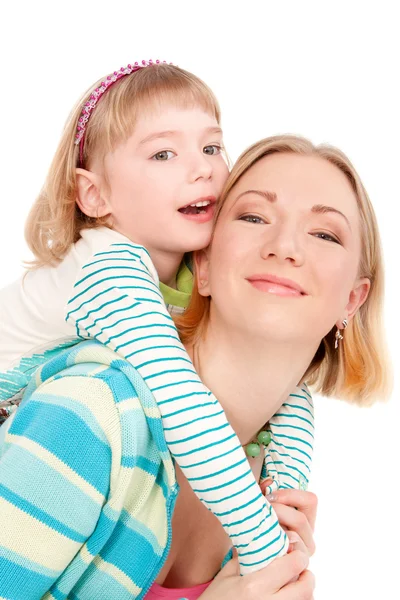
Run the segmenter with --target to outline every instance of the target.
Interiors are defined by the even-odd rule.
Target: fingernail
[[[272,493],[267,495],[266,494],[266,498],[269,502],[273,502],[277,500],[276,496]]]
[[[288,539],[291,544],[297,543],[297,542],[301,541],[301,539],[299,535],[295,532],[291,531],[287,531],[286,534]]]
[[[286,533],[289,543],[287,552],[289,553],[293,552],[296,548],[296,545],[300,540],[299,536],[294,532],[288,531]]]

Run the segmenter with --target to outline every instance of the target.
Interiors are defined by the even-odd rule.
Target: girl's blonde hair
[[[106,91],[91,115],[86,128],[83,156],[83,164],[79,164],[79,146],[74,144],[78,121],[84,104],[102,80],[93,85],[78,102],[69,117],[53,160],[44,186],[29,214],[25,228],[25,236],[27,243],[35,258],[30,264],[34,267],[45,265],[53,265],[60,261],[79,238],[82,229],[109,225],[107,217],[101,218],[91,218],[82,213],[76,203],[77,190],[76,175],[77,165],[89,169],[94,158],[102,162],[106,154],[128,139],[132,132],[139,116],[145,112],[166,102],[174,104],[181,108],[199,106],[214,117],[220,124],[220,109],[214,94],[202,80],[181,68],[167,64],[153,64],[119,80]]]
[[[242,154],[235,164],[223,191],[216,210],[214,226],[229,194],[242,176],[256,163],[265,156],[277,153],[294,153],[302,155],[319,156],[334,165],[344,173],[351,185],[356,197],[360,215],[361,237],[361,258],[359,268],[359,276],[369,278],[371,285],[367,299],[350,322],[344,333],[344,339],[340,342],[338,351],[334,347],[336,326],[326,335],[305,374],[304,379],[318,393],[328,396],[338,397],[365,406],[388,396],[391,388],[390,370],[384,338],[382,317],[384,289],[384,275],[381,246],[377,222],[371,202],[358,174],[348,158],[339,149],[326,145],[314,146],[310,141],[298,136],[283,135],[264,139],[253,145]],[[184,314],[175,319],[183,342],[190,345],[196,343],[203,337],[209,320],[210,298],[201,296],[195,284],[190,305]]]

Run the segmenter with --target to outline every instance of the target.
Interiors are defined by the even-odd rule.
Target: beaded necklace
[[[271,433],[264,429],[259,431],[256,439],[245,445],[243,445],[247,456],[255,458],[259,456],[261,451],[261,445],[268,446],[271,441]]]

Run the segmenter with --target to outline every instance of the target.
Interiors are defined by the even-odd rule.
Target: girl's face
[[[257,336],[268,334],[268,338],[289,342],[307,340],[317,343],[336,325],[343,329],[342,320],[350,318],[366,298],[369,288],[369,279],[358,279],[361,246],[359,214],[356,198],[346,177],[339,169],[320,157],[285,153],[270,155],[260,160],[245,173],[231,191],[220,214],[210,250],[199,258],[200,293],[212,296],[211,308],[229,327],[240,328]]]
[[[159,109],[150,110],[137,122],[134,132],[127,141],[106,157],[105,166],[109,187],[109,204],[114,228],[148,249],[180,254],[189,251],[206,247],[210,240],[215,203],[228,176],[228,167],[221,152],[222,142],[222,132],[215,118],[198,107],[180,109],[173,105],[164,105]]]

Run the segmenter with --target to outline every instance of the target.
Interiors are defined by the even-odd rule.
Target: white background
[[[395,369],[400,367],[399,352],[396,343],[400,332],[397,310],[399,287],[399,107],[399,21],[395,14],[396,2],[285,1],[199,2],[109,2],[103,5],[93,2],[19,2],[1,9],[1,107],[0,284],[5,285],[21,273],[21,260],[29,257],[23,238],[23,223],[28,210],[42,184],[68,112],[81,93],[98,78],[130,62],[144,58],[169,60],[199,75],[213,88],[222,106],[226,145],[233,160],[249,144],[267,135],[286,132],[301,133],[315,142],[329,142],[342,148],[356,164],[374,204],[381,228],[387,273],[386,323],[388,340]],[[399,381],[388,404],[360,410],[338,401],[316,398],[317,424],[315,464],[311,488],[319,495],[320,504],[316,535],[317,553],[311,564],[317,578],[316,600],[373,600],[400,597],[398,589],[399,537],[398,478]]]

